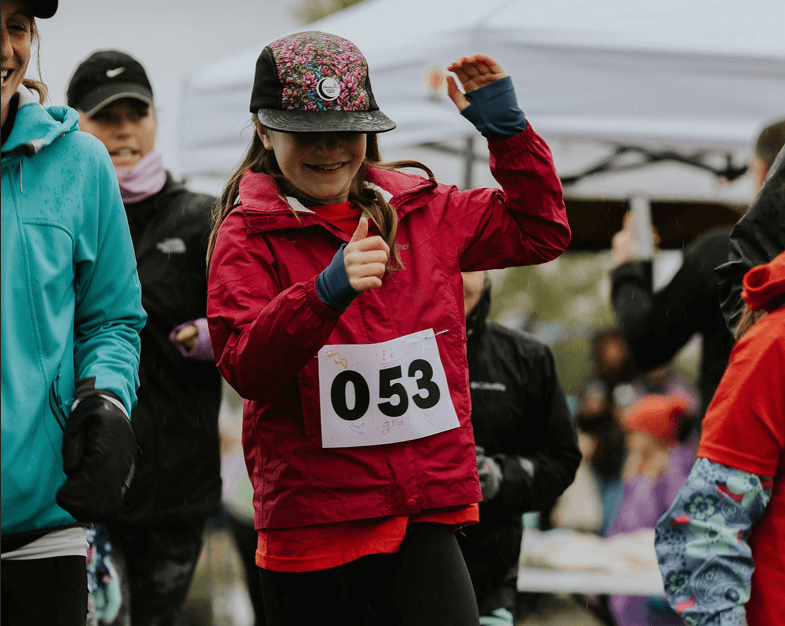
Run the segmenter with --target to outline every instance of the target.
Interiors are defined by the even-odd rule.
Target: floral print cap
[[[265,47],[257,61],[250,111],[258,114],[261,124],[270,129],[285,132],[384,132],[394,129],[396,125],[379,110],[372,92],[366,59],[353,43],[343,38],[319,31],[306,31],[284,37]]]

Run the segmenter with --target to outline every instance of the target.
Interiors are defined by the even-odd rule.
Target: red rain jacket
[[[316,278],[350,236],[295,200],[283,201],[272,178],[247,171],[240,184],[240,202],[221,225],[211,263],[208,296],[208,316],[216,363],[226,379],[244,398],[243,442],[247,468],[253,484],[256,528],[285,528],[332,522],[416,513],[426,509],[474,503],[481,500],[471,423],[461,271],[544,263],[559,256],[571,239],[561,187],[548,147],[530,127],[512,138],[489,142],[492,173],[503,189],[479,189],[464,191],[412,175],[369,168],[365,180],[383,190],[399,217],[397,244],[405,270],[386,275],[381,288],[365,291],[342,313],[326,307],[316,294]],[[322,449],[317,354],[324,345],[379,343],[429,328],[442,333],[436,337],[451,396],[461,427],[413,441],[365,447]]]

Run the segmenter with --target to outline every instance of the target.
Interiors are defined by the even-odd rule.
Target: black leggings
[[[82,556],[65,556],[52,558],[28,560],[2,560],[2,626],[56,625],[61,626],[85,626],[87,612],[87,592],[86,559]]]
[[[344,626],[361,626],[367,624],[375,626],[477,626],[479,622],[477,605],[469,574],[452,528],[444,524],[414,523],[409,526],[400,550],[393,554],[373,554],[332,569],[301,573],[286,573],[260,570],[266,616],[269,626],[311,626],[336,620]]]

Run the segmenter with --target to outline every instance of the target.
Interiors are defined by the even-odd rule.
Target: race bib
[[[366,345],[326,345],[318,352],[322,443],[325,448],[369,446],[417,439],[459,427],[459,422],[451,398],[434,331],[429,329],[382,343]]]

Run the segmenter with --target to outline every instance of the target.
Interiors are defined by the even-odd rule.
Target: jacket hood
[[[60,106],[45,108],[41,106],[33,93],[24,87],[20,87],[17,92],[19,96],[19,107],[11,133],[2,147],[3,156],[18,150],[27,156],[31,156],[53,142],[56,138],[65,133],[79,130],[78,126],[79,114],[73,109],[68,107]]]
[[[491,304],[491,284],[486,284],[483,289],[479,299],[475,307],[467,317],[466,321],[467,337],[474,335],[479,336],[483,333],[490,310]]]
[[[780,296],[785,295],[785,253],[784,251],[767,264],[758,266],[748,271],[745,275],[743,281],[744,288],[742,293],[742,297],[750,309],[754,311],[763,309],[769,312],[783,305],[783,300]]]

